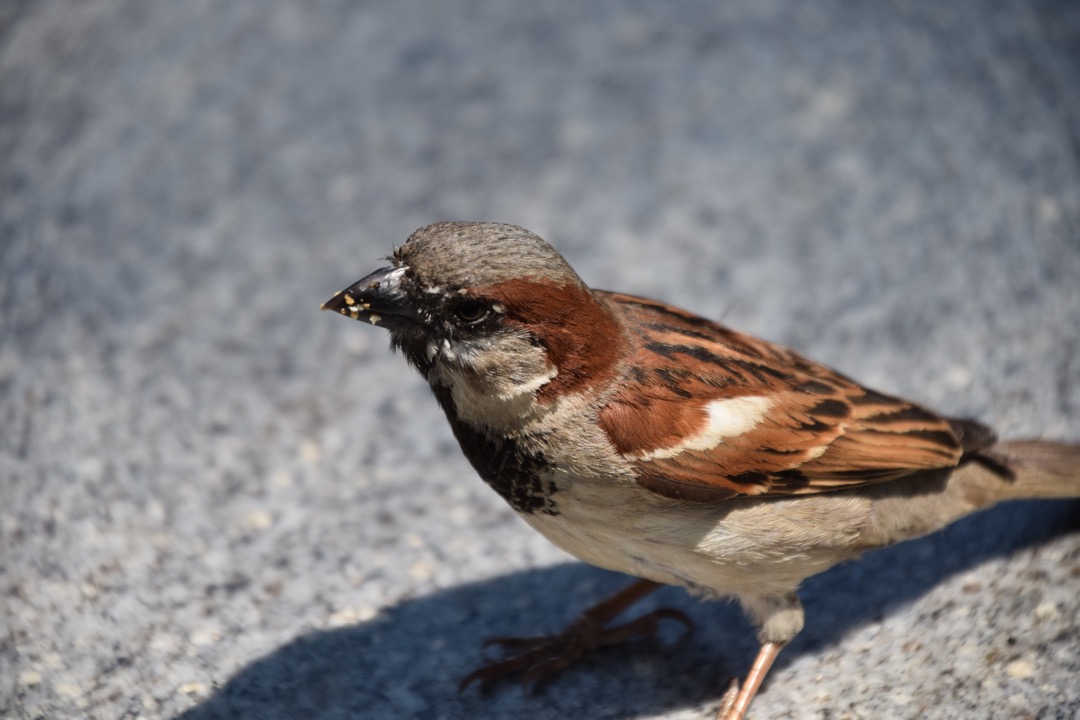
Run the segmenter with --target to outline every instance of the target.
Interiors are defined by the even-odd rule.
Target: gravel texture
[[[1080,440],[1080,5],[1067,1],[816,3],[607,0],[384,2],[253,0],[7,0],[0,7],[0,713],[12,718],[708,718],[731,676],[745,672],[754,651],[751,629],[731,604],[697,602],[673,588],[648,601],[684,608],[699,630],[678,648],[678,632],[596,655],[530,699],[511,683],[486,698],[454,687],[482,658],[481,637],[554,630],[625,579],[574,562],[526,528],[470,471],[421,379],[387,351],[383,333],[317,310],[321,302],[368,271],[415,227],[440,219],[492,219],[525,225],[554,242],[591,284],[664,298],[801,350],[879,388],[995,424],[1004,435]],[[787,651],[752,709],[752,718],[1073,718],[1080,714],[1080,527],[1076,502],[1040,502],[999,507],[932,536],[829,571],[804,586],[809,628]]]

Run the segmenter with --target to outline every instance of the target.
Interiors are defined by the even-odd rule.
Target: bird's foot
[[[624,624],[608,627],[586,612],[557,635],[518,638],[504,637],[487,639],[485,646],[497,646],[506,651],[518,653],[482,666],[465,677],[458,686],[461,693],[475,682],[479,683],[481,692],[487,693],[495,683],[512,674],[524,671],[522,680],[525,691],[535,691],[546,682],[590,651],[624,643],[632,639],[657,636],[661,619],[672,619],[684,624],[686,631],[680,642],[693,630],[693,624],[689,617],[677,610],[664,608],[655,610]]]
[[[741,685],[737,680],[733,680],[722,697],[716,720],[744,720],[750,704],[761,685],[769,669],[786,643],[772,641],[768,641],[763,643],[745,680]]]
[[[735,705],[739,695],[740,687],[739,683],[737,679],[733,679],[721,699],[720,705],[716,716],[716,720],[741,720],[741,714],[735,714]]]

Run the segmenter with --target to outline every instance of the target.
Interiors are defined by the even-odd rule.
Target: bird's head
[[[323,308],[388,329],[392,343],[433,385],[453,389],[456,405],[475,405],[478,414],[491,413],[491,403],[549,401],[593,384],[612,372],[623,337],[623,331],[608,308],[592,293],[558,252],[536,235],[513,225],[477,222],[441,222],[417,230],[390,256],[390,265],[373,272],[324,303]]]

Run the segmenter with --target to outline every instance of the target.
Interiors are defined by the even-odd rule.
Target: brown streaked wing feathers
[[[664,304],[632,296],[596,291],[597,298],[614,306],[638,346],[622,386],[600,413],[601,423],[615,447],[635,460],[639,483],[660,495],[702,503],[739,495],[812,494],[896,479],[920,470],[955,466],[965,454],[977,451],[993,442],[993,432],[975,421],[946,419],[907,401],[866,389],[843,375],[777,345],[748,336]],[[728,438],[706,450],[684,450],[668,457],[647,454],[673,447],[705,426],[710,401],[744,397],[767,397],[770,403],[763,419],[747,431]]]

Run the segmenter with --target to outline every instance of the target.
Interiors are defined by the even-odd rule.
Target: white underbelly
[[[622,486],[591,493],[581,487],[557,495],[558,515],[521,515],[525,521],[558,547],[590,564],[667,584],[684,586],[695,592],[717,597],[791,592],[805,579],[854,554],[845,552],[862,514],[854,504],[850,513],[838,513],[831,506],[829,528],[818,522],[812,507],[817,503],[774,503],[735,501],[710,505],[667,500],[637,486]]]

